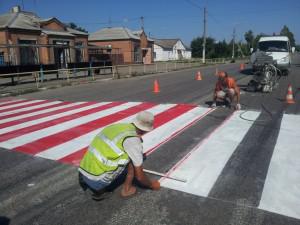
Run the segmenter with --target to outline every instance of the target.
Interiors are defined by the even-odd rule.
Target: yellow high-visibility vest
[[[118,175],[116,172],[120,167],[125,167],[129,163],[129,159],[128,155],[124,150],[123,146],[123,142],[126,138],[131,137],[138,137],[136,130],[133,124],[115,124],[107,127],[102,130],[93,140],[89,146],[88,150],[81,161],[79,170],[82,174],[95,181],[100,180],[109,183]]]

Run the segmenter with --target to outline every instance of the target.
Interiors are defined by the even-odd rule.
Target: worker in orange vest
[[[231,108],[232,105],[235,101],[235,107],[236,111],[241,109],[240,100],[240,88],[238,87],[234,78],[229,76],[228,75],[225,71],[219,71],[218,74],[218,80],[215,87],[214,94],[213,102],[211,106],[216,108],[216,104],[217,100],[222,100],[225,104],[227,101],[227,105]]]

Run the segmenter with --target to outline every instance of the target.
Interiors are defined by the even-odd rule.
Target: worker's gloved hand
[[[211,104],[211,108],[215,108],[216,106],[216,102],[214,102]]]
[[[151,183],[151,189],[154,190],[159,190],[160,188],[160,182],[157,180],[152,180]]]
[[[235,109],[237,110],[241,110],[241,106],[238,102],[238,105],[237,103]]]

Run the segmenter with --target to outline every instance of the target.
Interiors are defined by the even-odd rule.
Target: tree
[[[284,26],[280,32],[280,35],[287,36],[289,38],[291,45],[291,46],[295,46],[295,42],[294,35],[285,24]]]
[[[88,33],[88,31],[83,28],[76,25],[75,23],[71,22],[67,24],[67,26],[73,29],[83,32]]]
[[[244,37],[246,41],[249,48],[253,47],[254,41],[254,35],[252,30],[247,31],[244,35]]]
[[[257,44],[259,40],[262,36],[266,36],[262,33],[258,34],[254,39],[253,48],[256,49],[257,48]]]
[[[202,57],[203,42],[203,38],[202,37],[198,37],[198,38],[193,39],[191,43],[192,55],[192,57],[198,58]],[[213,38],[209,37],[207,37],[206,40],[206,56],[207,58],[211,58],[215,57],[215,47],[214,45],[215,41]]]
[[[231,49],[228,45],[224,39],[222,42],[219,42],[215,44],[215,53],[217,57],[230,57],[231,55]]]
[[[202,57],[202,52],[203,38],[198,37],[198,38],[193,39],[191,43],[192,55],[193,58],[198,58]]]

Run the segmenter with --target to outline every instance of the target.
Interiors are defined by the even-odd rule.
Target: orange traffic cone
[[[200,81],[201,80],[202,80],[201,72],[199,70],[196,75],[195,79]]]
[[[288,87],[288,91],[286,97],[286,103],[290,104],[294,104],[295,102],[293,98],[292,86],[289,84]]]
[[[153,92],[155,93],[159,93],[160,91],[159,84],[156,78],[154,82],[154,87]]]
[[[245,64],[243,63],[241,64],[240,65],[240,71],[246,70],[245,69]]]

